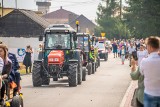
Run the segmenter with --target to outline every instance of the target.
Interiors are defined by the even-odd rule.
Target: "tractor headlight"
[[[59,62],[59,58],[53,58],[53,60],[57,62],[58,60]]]
[[[52,62],[54,61],[54,58],[49,58],[49,61]]]
[[[49,61],[52,62],[58,62],[59,60],[59,58],[49,58]]]

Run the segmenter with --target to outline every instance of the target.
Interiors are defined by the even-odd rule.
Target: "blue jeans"
[[[144,107],[160,107],[160,96],[152,96],[145,93],[144,94]]]

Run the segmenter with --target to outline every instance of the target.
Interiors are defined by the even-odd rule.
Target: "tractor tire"
[[[97,64],[96,62],[95,69],[95,73],[97,70]]]
[[[108,62],[108,52],[106,55],[107,59]]]
[[[76,63],[72,64],[70,64],[69,67],[68,78],[69,86],[72,87],[76,87],[78,82],[78,67]]]
[[[83,67],[82,70],[82,81],[86,81],[86,67]]]
[[[32,73],[32,77],[33,85],[34,87],[38,87],[42,85],[42,80],[41,73],[42,67],[41,66],[41,62],[34,62]]]
[[[92,65],[93,64],[89,63],[87,68],[88,70],[88,75],[91,75],[92,71]]]
[[[98,58],[98,67],[100,67],[100,58]]]
[[[53,81],[58,81],[58,77],[54,77],[56,78],[53,78]]]
[[[82,66],[83,65],[79,64],[78,69],[78,85],[81,85],[82,81]]]
[[[58,74],[54,74],[53,77],[53,81],[58,81]]]
[[[11,107],[20,107],[21,105],[21,101],[19,97],[20,96],[14,96],[11,103]]]
[[[42,85],[49,85],[50,81],[50,80],[51,79],[46,76],[44,76],[42,80]]]
[[[104,59],[104,61],[107,61],[107,54],[105,54]]]
[[[92,66],[92,74],[95,74],[95,63],[93,61]]]

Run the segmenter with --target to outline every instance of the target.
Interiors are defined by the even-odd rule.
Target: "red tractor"
[[[69,87],[70,86],[77,86],[77,85],[82,83],[82,78],[85,78],[85,74],[87,73],[82,70],[82,57],[81,50],[76,48],[75,43],[77,39],[75,30],[68,25],[64,25],[52,25],[45,30],[45,36],[44,34],[45,41],[44,39],[43,59],[34,61],[32,77],[33,82],[33,86],[37,87],[43,85],[49,85],[50,81],[50,78],[53,78],[53,81],[58,81],[59,78],[63,78],[63,76],[67,76],[68,78]],[[40,39],[41,41],[43,37],[40,37]]]

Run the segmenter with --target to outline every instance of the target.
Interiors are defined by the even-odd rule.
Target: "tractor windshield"
[[[104,43],[99,42],[98,44],[98,48],[101,49],[105,49]]]
[[[88,41],[88,37],[77,37],[77,48],[81,48],[80,49],[85,51],[86,52],[90,51],[89,50]]]
[[[46,34],[46,38],[45,47],[47,49],[71,49],[70,41],[71,39],[70,38],[70,34],[59,34],[53,33],[55,34]]]

